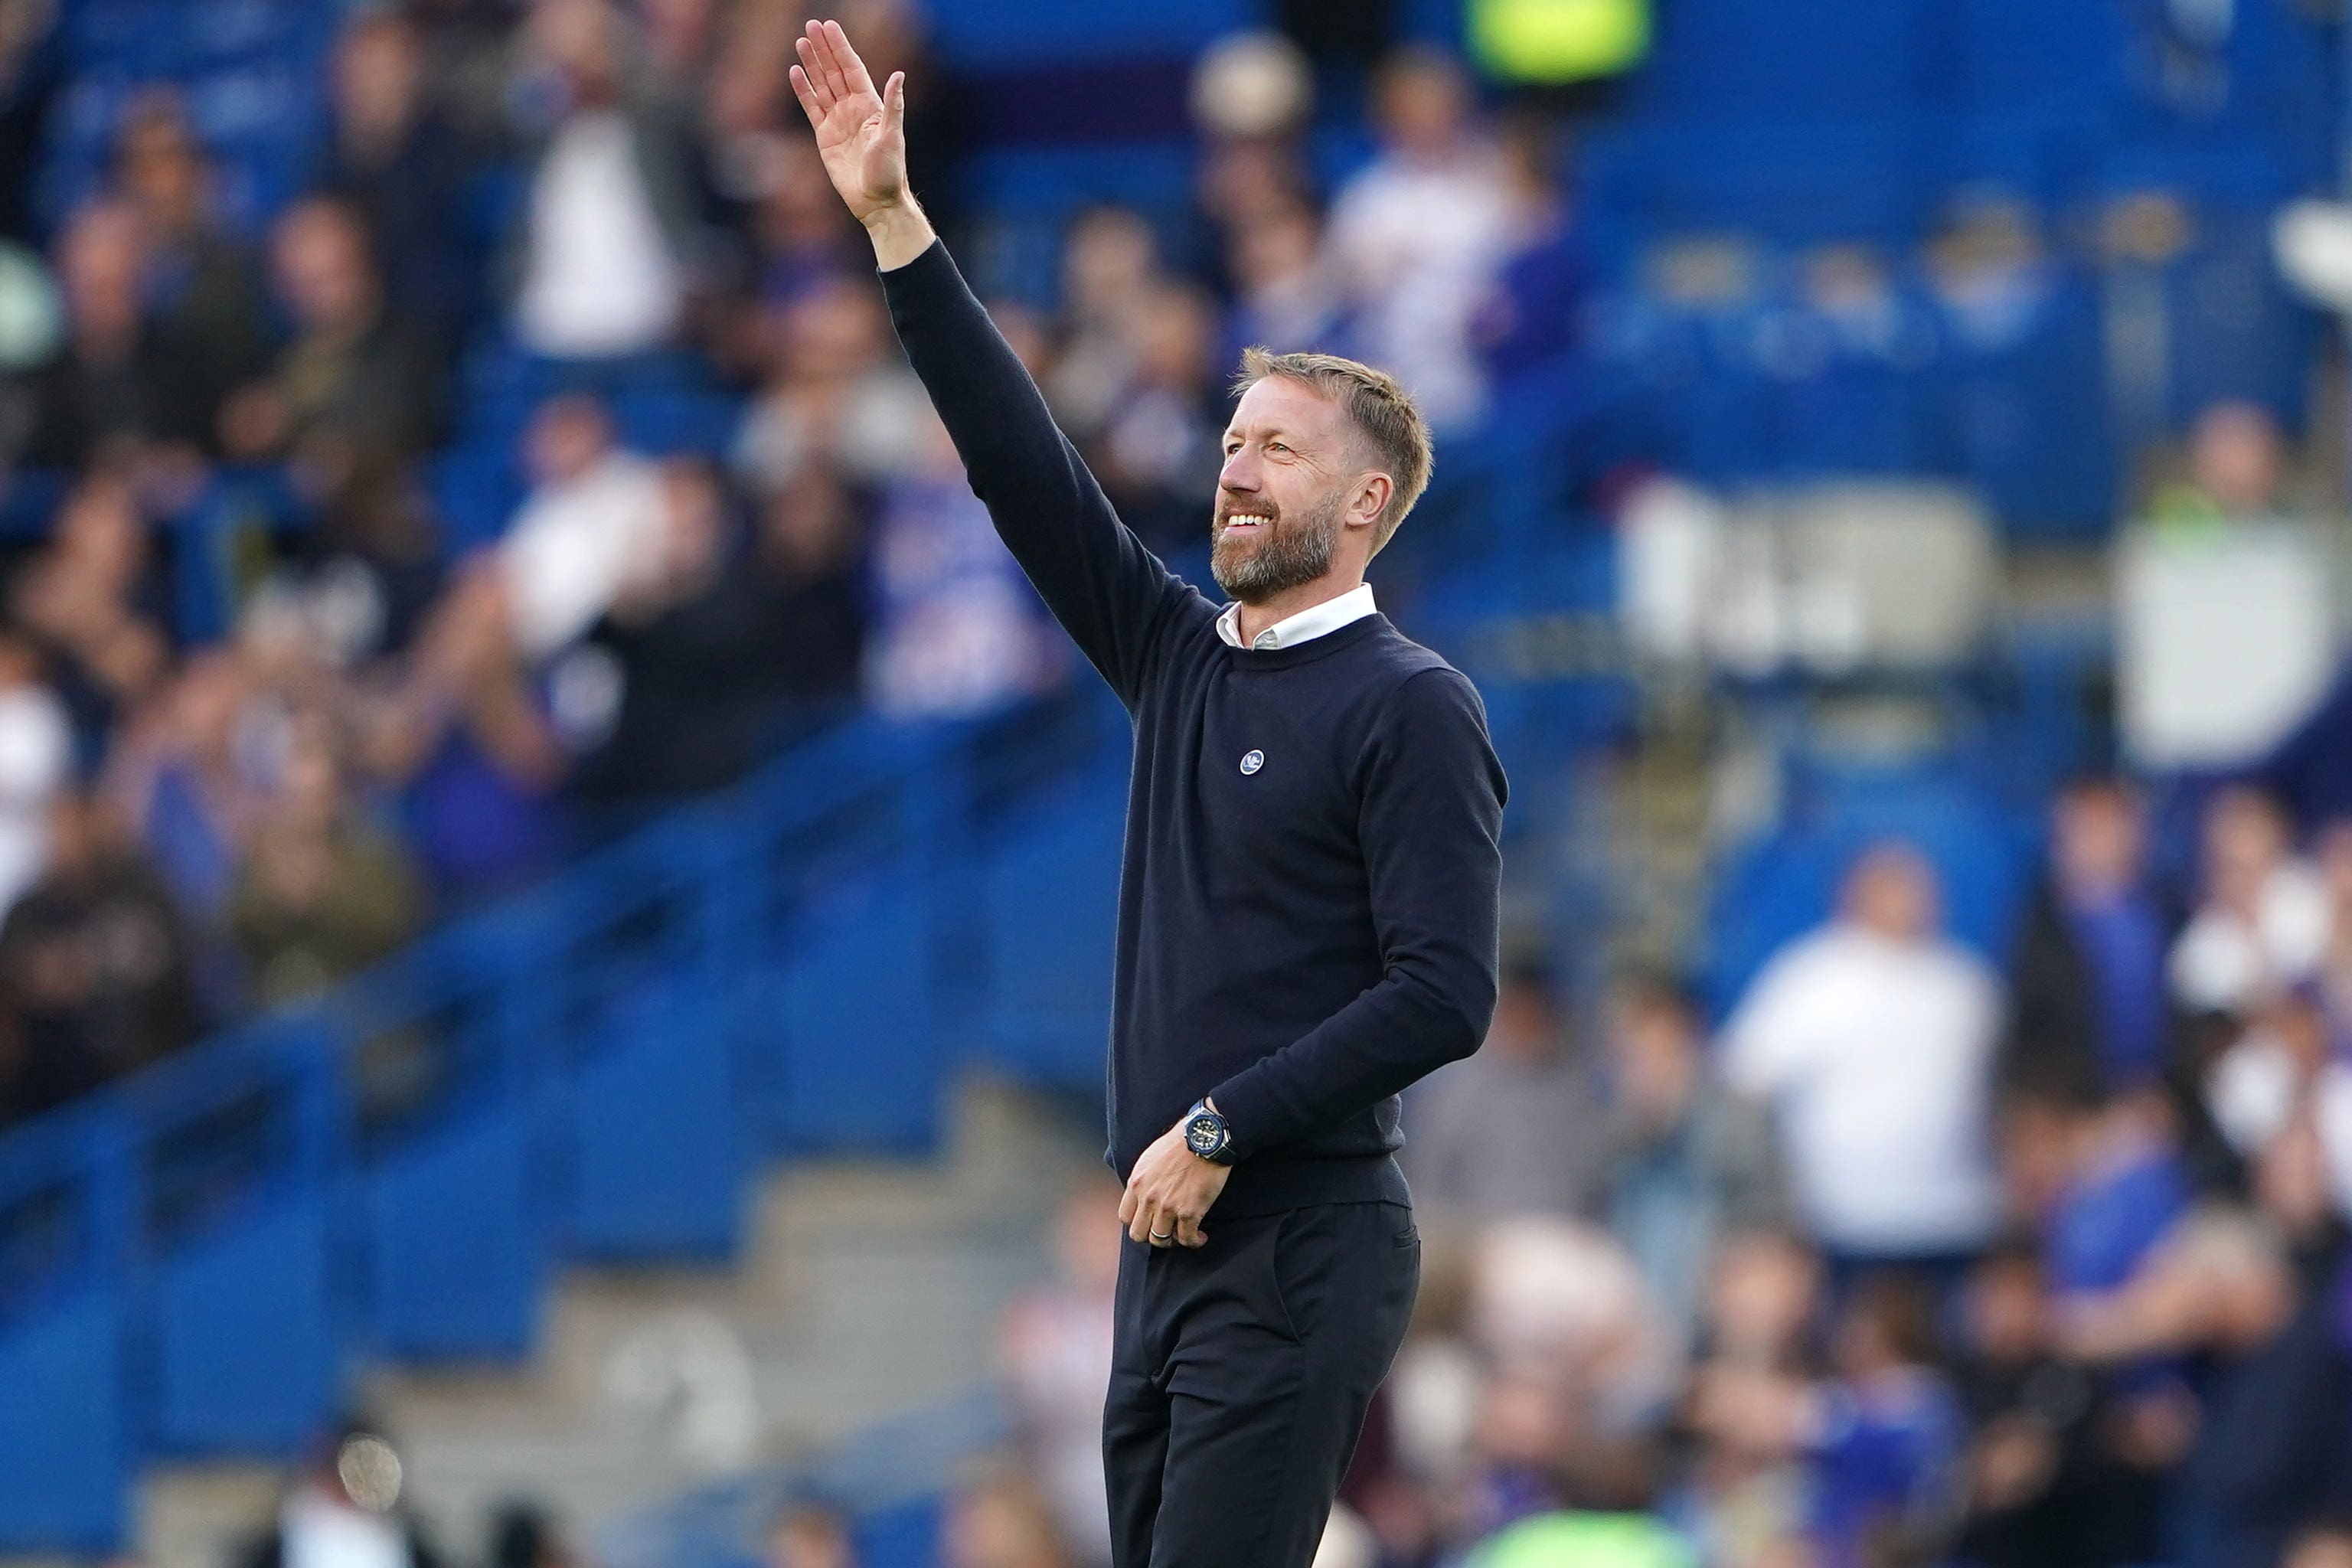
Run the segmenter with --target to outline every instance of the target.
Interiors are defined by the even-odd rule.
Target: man
[[[1660,1309],[1688,1344],[1697,1334],[1708,1278],[1722,1238],[1733,1233],[1783,1229],[1792,1224],[1781,1152],[1769,1112],[1723,1082],[1707,1057],[1702,1016],[1696,1001],[1671,979],[1634,975],[1616,986],[1602,1039],[1610,1090],[1599,1145],[1601,1216],[1632,1255]]]
[[[2053,803],[2049,874],[2032,905],[2011,963],[2011,994],[1999,1076],[2002,1089],[2124,1091],[2161,1079],[2169,1058],[2166,962],[2174,921],[2151,887],[2146,864],[2146,813],[2135,791],[2118,778],[2091,777],[2071,783]]]
[[[1891,842],[1865,851],[1848,874],[1837,919],[1778,954],[1758,976],[1725,1029],[1725,1074],[1734,1087],[1771,1104],[1777,1113],[1800,1209],[1811,1230],[1841,1263],[1948,1265],[1987,1239],[1998,1208],[1985,1134],[1988,1091],[2000,1003],[1999,982],[1982,962],[1940,934],[1936,874],[1915,849]]]
[[[1426,485],[1426,426],[1392,379],[1330,356],[1248,354],[1211,521],[1214,572],[1234,602],[1221,610],[1169,572],[1120,522],[944,251],[907,187],[902,72],[879,93],[837,24],[810,25],[792,76],[834,185],[870,235],[898,331],[1001,534],[1058,618],[1131,711],[1137,736],[1123,874],[1108,1092],[1113,1166],[1126,1183],[1113,1369],[1104,1441],[1116,1568],[1307,1565],[1370,1397],[1402,1337],[1417,1285],[1420,1249],[1396,1153],[1399,1091],[1482,1038],[1496,1003],[1503,781],[1474,688],[1377,614],[1361,574]]]
[[[1576,1218],[1591,1211],[1598,1198],[1602,1145],[1600,1129],[1601,1100],[1587,1054],[1571,1048],[1554,980],[1547,966],[1531,962],[1514,963],[1503,977],[1493,1026],[1481,1051],[1433,1075],[1413,1095],[1415,1135],[1404,1159],[1417,1198],[1429,1209],[1477,1224],[1538,1214]]]

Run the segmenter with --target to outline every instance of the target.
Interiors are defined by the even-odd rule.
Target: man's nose
[[[1249,447],[1244,447],[1226,459],[1221,471],[1220,484],[1226,491],[1253,495],[1259,489],[1260,467],[1258,459]]]

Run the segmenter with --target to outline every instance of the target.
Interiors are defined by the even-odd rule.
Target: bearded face
[[[1336,488],[1301,511],[1286,511],[1264,492],[1244,496],[1221,492],[1212,527],[1212,571],[1220,587],[1235,602],[1257,605],[1321,577],[1329,568],[1341,531],[1345,498]]]

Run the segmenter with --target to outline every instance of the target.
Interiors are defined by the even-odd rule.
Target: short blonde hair
[[[1392,493],[1375,523],[1374,553],[1384,548],[1428,486],[1433,462],[1433,444],[1427,424],[1404,388],[1388,374],[1354,360],[1323,353],[1275,353],[1261,346],[1245,348],[1234,389],[1237,395],[1270,376],[1302,384],[1339,404],[1372,450],[1376,461],[1392,481]]]

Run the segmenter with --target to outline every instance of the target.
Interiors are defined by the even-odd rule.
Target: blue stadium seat
[[[686,975],[667,975],[625,986],[605,1008],[601,1030],[561,1097],[567,1194],[567,1239],[574,1254],[601,1260],[721,1260],[734,1254],[741,1239],[744,1159],[736,1105],[736,1054],[713,996]]]
[[[0,1554],[68,1552],[93,1559],[113,1555],[122,1545],[136,1433],[126,1396],[128,1339],[122,1299],[112,1289],[91,1283],[18,1314],[0,1318]]]
[[[781,1132],[794,1152],[855,1150],[920,1154],[935,1148],[942,1122],[941,1040],[925,956],[929,952],[928,901],[902,878],[878,876],[853,880],[828,891],[799,921],[800,940],[778,984],[779,1016],[769,1047],[776,1051],[783,1092]]]
[[[163,1451],[187,1456],[287,1456],[336,1413],[341,1369],[331,1262],[340,1226],[326,1187],[314,1184],[271,1192],[171,1250],[156,1266],[152,1323],[154,1382],[153,1441]]]
[[[549,1205],[528,1105],[509,1098],[488,1105],[468,1106],[393,1145],[367,1164],[362,1173],[364,1321],[377,1350],[400,1361],[517,1361],[527,1355],[535,1339],[550,1263],[542,1217]]]
[[[1024,1079],[1092,1089],[1102,1083],[1110,1014],[1114,927],[1123,844],[1126,780],[1123,770],[1093,773],[1053,795],[1017,822],[1006,826],[982,872],[981,945],[990,984],[981,1047],[993,1064]]]

